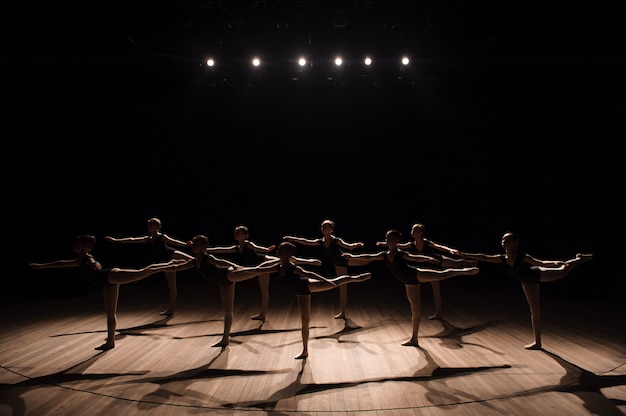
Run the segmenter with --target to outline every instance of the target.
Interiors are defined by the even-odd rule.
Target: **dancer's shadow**
[[[52,374],[35,377],[29,377],[11,370],[9,368],[3,367],[6,371],[11,372],[25,378],[23,381],[16,383],[0,383],[0,403],[9,407],[12,411],[12,416],[21,416],[25,415],[27,410],[25,400],[21,397],[32,389],[44,387],[56,386],[64,388],[63,383],[68,383],[77,381],[110,379],[121,376],[136,375],[143,375],[148,372],[101,373],[93,374],[83,372],[111,350],[99,352],[84,361],[70,367],[66,369]]]
[[[543,392],[547,390],[559,391],[573,394],[583,401],[586,409],[593,414],[607,414],[607,408],[611,409],[614,414],[619,415],[623,414],[618,407],[626,405],[626,398],[618,399],[609,399],[602,393],[602,389],[606,388],[626,385],[626,375],[622,374],[610,375],[598,375],[582,368],[564,359],[558,355],[541,348],[540,350],[553,359],[567,372],[561,379],[560,383],[554,386],[548,386],[541,388],[539,392]]]
[[[379,327],[388,325],[384,322],[380,322],[377,324],[370,325],[366,328],[364,328],[348,318],[344,318],[344,328],[332,334],[315,336],[310,339],[322,340],[320,339],[331,339],[335,340],[339,344],[356,344],[365,345],[357,341],[343,338],[347,335],[359,333],[363,333],[374,330]],[[374,353],[373,351],[363,347],[366,351]]]
[[[127,336],[139,336],[162,337],[166,336],[166,335],[151,333],[146,333],[146,331],[165,328],[173,328],[179,326],[184,326],[215,321],[216,320],[208,320],[184,322],[173,324],[168,324],[168,321],[173,318],[170,316],[166,316],[151,323],[141,325],[133,327],[116,329],[117,334],[115,338],[116,340],[125,338]],[[60,337],[96,333],[107,333],[106,328],[101,330],[84,331],[69,333],[64,333],[52,335],[49,337]]]
[[[230,335],[231,338],[230,343],[243,343],[232,338],[240,337],[261,335],[268,334],[291,332],[299,332],[301,328],[271,329],[264,329],[263,327],[267,321],[259,321],[258,327],[245,330],[231,332]],[[221,332],[218,333],[215,333],[196,335],[185,337],[178,336],[172,338],[177,339],[186,339],[207,337],[220,336],[224,334]],[[324,328],[326,327],[316,327],[310,328]]]
[[[439,338],[443,340],[449,340],[453,342],[443,342],[442,345],[447,348],[459,349],[469,345],[476,346],[487,350],[495,354],[503,355],[505,354],[494,349],[481,344],[465,341],[463,338],[468,335],[476,333],[503,323],[499,321],[488,321],[480,325],[474,326],[475,327],[463,328],[457,327],[442,318],[440,321],[444,327],[442,331],[433,335],[424,335],[423,338]]]
[[[302,328],[294,328],[272,329],[264,329],[263,326],[266,325],[267,321],[264,321],[259,324],[257,328],[253,328],[248,330],[236,331],[231,333],[231,337],[237,337],[252,336],[270,334],[290,332],[299,332]],[[317,328],[326,328],[324,327],[314,327]]]
[[[310,358],[303,360],[302,367],[294,381],[271,394],[270,397],[262,401],[253,401],[225,404],[224,407],[233,408],[250,408],[261,409],[267,411],[272,411],[279,401],[308,394],[314,394],[331,390],[344,389],[358,386],[369,383],[383,383],[392,381],[407,382],[418,382],[424,385],[428,384],[427,382],[438,379],[454,377],[484,371],[506,368],[510,368],[510,365],[471,367],[456,367],[440,368],[434,361],[420,346],[416,348],[424,352],[430,365],[433,369],[430,375],[397,376],[373,378],[347,382],[327,383],[318,384],[314,383],[303,384],[301,380],[305,365]]]
[[[308,358],[301,360],[300,368],[294,380],[290,383],[274,392],[265,401],[258,403],[253,402],[231,403],[224,404],[223,407],[232,408],[259,408],[265,410],[273,411],[279,401],[284,399],[293,397],[293,391],[296,390],[296,397],[303,386],[301,382],[301,379],[308,362]]]
[[[277,370],[251,370],[227,369],[229,351],[228,347],[223,347],[217,355],[206,364],[170,375],[161,377],[150,377],[117,383],[117,385],[125,385],[139,383],[149,383],[157,385],[158,389],[150,392],[138,401],[144,410],[149,408],[161,406],[172,398],[183,400],[186,404],[195,403],[215,403],[218,409],[221,404],[220,398],[188,388],[188,386],[193,384],[200,380],[217,379],[222,379],[226,377],[241,377],[264,376],[275,374],[289,373],[293,369]],[[182,392],[180,386],[182,382],[183,386]]]
[[[497,411],[498,415],[507,413],[503,411],[502,412],[490,403],[484,400],[484,397],[474,395],[466,390],[460,390],[452,387],[448,384],[443,384],[441,388],[437,388],[438,383],[430,382],[428,383],[422,383],[423,388],[427,390],[426,396],[431,403],[438,404],[444,402],[447,404],[458,404],[470,402],[480,402],[485,406],[489,407]],[[431,355],[427,351],[418,346],[424,354],[428,364],[425,368],[431,368],[431,380],[444,379],[485,370],[492,368],[510,368],[510,365],[504,365],[496,367],[479,367],[470,369],[466,369],[461,367],[447,367],[443,368],[439,366]]]
[[[344,327],[340,330],[332,334],[326,335],[320,335],[311,338],[314,339],[333,339],[340,343],[345,342],[356,343],[356,341],[350,341],[342,339],[343,336],[359,332],[364,328],[348,318],[344,318]]]

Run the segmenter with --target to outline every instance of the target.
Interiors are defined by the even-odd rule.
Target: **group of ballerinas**
[[[541,260],[519,250],[520,239],[515,233],[507,232],[502,236],[501,245],[504,252],[500,254],[468,253],[425,239],[425,226],[419,223],[411,225],[411,241],[402,241],[402,234],[396,230],[387,230],[384,241],[378,241],[375,245],[387,247],[377,252],[352,253],[353,250],[366,247],[363,242],[349,242],[334,234],[335,223],[328,218],[321,223],[321,237],[313,238],[285,235],[278,246],[262,246],[250,240],[248,228],[241,224],[234,229],[235,244],[224,246],[209,246],[209,237],[199,234],[187,242],[173,238],[162,232],[162,224],[158,218],[149,218],[147,225],[148,234],[143,236],[117,238],[106,236],[105,241],[116,243],[143,243],[150,247],[146,266],[141,268],[104,268],[91,254],[97,239],[91,235],[79,235],[72,244],[76,259],[29,264],[33,269],[78,267],[82,278],[102,288],[107,322],[107,337],[105,343],[95,348],[101,350],[114,349],[117,320],[117,307],[120,285],[138,281],[160,272],[164,273],[168,284],[169,296],[168,308],[161,315],[173,316],[175,312],[177,294],[176,272],[194,268],[200,277],[218,286],[224,314],[224,325],[222,337],[214,346],[223,348],[229,344],[234,308],[235,283],[257,277],[261,294],[261,311],[251,318],[265,321],[269,299],[270,276],[274,276],[296,294],[301,318],[302,351],[295,359],[306,359],[308,354],[311,302],[311,293],[338,289],[340,310],[334,317],[345,320],[348,300],[347,284],[366,281],[373,276],[368,272],[349,275],[348,268],[352,266],[363,266],[375,261],[382,261],[392,276],[404,284],[411,311],[412,335],[401,345],[419,347],[418,336],[421,317],[421,283],[430,283],[433,290],[435,313],[428,319],[442,319],[442,304],[439,282],[454,276],[470,276],[479,274],[478,262],[500,263],[510,276],[521,282],[530,310],[534,341],[524,347],[528,349],[541,349],[541,320],[539,283],[557,280],[565,277],[577,266],[593,259],[591,254],[577,254],[574,258],[563,261]],[[296,256],[296,244],[319,248],[320,259]],[[326,261],[334,267],[335,275],[331,277],[309,270],[310,266],[322,266]],[[174,247],[190,247],[191,255]],[[220,257],[228,254],[235,256],[233,261]],[[276,250],[276,255],[269,254]]]

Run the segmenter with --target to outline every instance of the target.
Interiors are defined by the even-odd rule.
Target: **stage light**
[[[341,66],[343,62],[342,58],[338,56],[338,57],[335,58],[334,62],[336,66]]]
[[[213,58],[208,58],[206,62],[206,65],[209,67],[213,67],[215,64],[215,62]]]
[[[410,62],[409,58],[407,56],[403,56],[401,60],[402,65],[407,66]]]
[[[256,67],[260,66],[261,63],[260,58],[256,57],[255,56],[252,60],[252,65]]]
[[[367,56],[364,59],[364,63],[366,66],[370,66],[372,63],[372,61],[371,57]]]
[[[300,67],[304,67],[307,63],[306,59],[304,57],[300,57],[298,60],[298,64]]]

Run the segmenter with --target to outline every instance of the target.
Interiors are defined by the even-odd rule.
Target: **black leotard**
[[[410,244],[411,246],[410,251],[417,254],[427,255],[436,259],[439,260],[439,265],[440,267],[443,260],[443,256],[441,252],[432,246],[430,240],[424,239],[423,249],[421,250],[418,249],[414,240]]]
[[[234,283],[227,278],[228,269],[219,267],[212,263],[208,261],[208,256],[202,256],[198,265],[198,259],[193,259],[192,262],[196,266],[196,270],[200,276],[205,280],[220,286],[226,286],[230,285]]]
[[[330,260],[333,265],[347,267],[348,265],[348,259],[342,256],[343,252],[339,244],[339,239],[335,237],[331,237],[331,243],[327,248],[324,244],[324,240],[322,239],[319,244],[323,255],[329,260]]]
[[[149,263],[157,263],[171,260],[173,253],[175,249],[167,244],[163,237],[163,234],[157,234],[156,236],[148,235],[148,251],[147,255]]]
[[[265,255],[260,254],[252,247],[248,241],[246,241],[241,249],[237,246],[236,258],[235,263],[246,266],[255,266],[259,264],[265,260]]]
[[[290,263],[288,266],[281,265],[276,273],[282,285],[294,291],[296,295],[310,295],[309,283],[308,278],[295,273],[295,265]]]
[[[533,266],[523,261],[526,255],[525,253],[518,253],[515,259],[514,265],[512,267],[507,264],[506,259],[506,255],[502,254],[501,259],[504,268],[511,277],[523,283],[527,283],[534,284],[539,283],[540,277],[540,270],[537,266]]]
[[[418,285],[420,283],[417,277],[417,268],[409,264],[404,258],[405,251],[398,250],[392,262],[388,260],[388,252],[384,252],[384,262],[391,274],[401,282],[406,285]]]
[[[97,286],[112,286],[115,284],[108,282],[108,276],[111,268],[102,269],[100,270],[93,268],[91,264],[87,261],[87,257],[80,260],[79,271],[80,277],[88,282]]]

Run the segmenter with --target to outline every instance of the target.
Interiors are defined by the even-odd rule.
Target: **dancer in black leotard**
[[[478,275],[478,267],[445,268],[447,269],[420,267],[413,266],[408,262],[419,262],[439,265],[439,260],[427,255],[410,253],[397,249],[401,238],[401,233],[396,230],[389,230],[386,234],[385,243],[389,250],[376,253],[367,253],[359,254],[345,253],[344,257],[348,258],[357,263],[367,264],[373,261],[383,261],[392,276],[399,280],[405,287],[407,298],[410,304],[412,316],[412,334],[410,339],[402,344],[406,346],[418,346],[418,335],[421,317],[421,300],[420,283],[437,281],[460,275]]]
[[[272,245],[266,247],[249,240],[249,230],[247,226],[240,225],[235,228],[234,235],[237,244],[229,246],[215,246],[206,248],[206,253],[217,254],[235,254],[235,258],[234,263],[244,266],[253,266],[262,264],[267,264],[268,260],[278,262],[279,258],[268,254],[276,248]],[[261,312],[251,317],[252,319],[265,321],[269,300],[269,294],[270,276],[267,272],[258,275],[258,280],[261,291]],[[303,264],[321,266],[322,262],[316,259],[309,259],[300,257],[292,256],[290,260],[296,264]]]
[[[398,248],[412,253],[423,254],[435,258],[439,261],[438,265],[432,264],[431,267],[437,267],[443,269],[447,268],[470,267],[477,266],[478,261],[470,259],[462,259],[450,256],[458,256],[458,250],[442,244],[437,243],[424,237],[425,233],[425,228],[423,224],[419,223],[414,223],[411,228],[412,241],[404,242],[398,244]],[[430,283],[433,294],[434,307],[435,311],[433,315],[429,316],[428,319],[443,319],[443,307],[440,280],[430,281]],[[378,241],[376,245],[386,245],[385,241]]]
[[[243,225],[237,225],[234,231],[235,244],[227,246],[221,246],[207,247],[206,252],[217,255],[224,254],[234,254],[235,258],[234,262],[240,265],[247,266],[253,266],[258,265],[267,260],[274,259],[279,259],[268,255],[275,249],[274,245],[266,247],[258,244],[249,239],[249,230],[247,226]],[[258,275],[258,281],[261,292],[261,311],[252,317],[252,319],[265,321],[267,309],[269,302],[269,291],[270,277],[268,273]]]
[[[109,242],[120,243],[131,243],[148,244],[146,263],[163,262],[175,259],[190,259],[194,257],[173,247],[188,247],[187,242],[173,238],[162,232],[162,224],[159,218],[153,217],[148,220],[147,225],[148,234],[144,236],[116,238],[106,235],[105,240]],[[169,297],[167,309],[159,313],[162,315],[173,316],[175,312],[177,293],[176,271],[166,271],[165,274],[169,292]]]
[[[321,255],[325,260],[333,265],[336,276],[345,275],[348,273],[349,260],[343,257],[344,250],[351,250],[364,247],[365,243],[361,242],[348,242],[341,238],[334,235],[335,223],[329,219],[325,219],[321,224],[322,237],[316,238],[309,238],[287,235],[283,237],[284,241],[310,246],[320,247]],[[346,319],[347,299],[347,287],[342,285],[339,289],[339,294],[340,312],[334,316],[338,319]]]
[[[531,319],[534,339],[532,343],[525,345],[525,349],[541,349],[541,332],[540,283],[554,281],[564,278],[576,267],[592,259],[592,254],[583,254],[579,253],[572,259],[561,261],[541,260],[519,250],[520,239],[518,235],[509,231],[502,236],[501,245],[504,250],[504,254],[488,254],[459,252],[459,256],[484,262],[495,263],[500,263],[508,274],[513,278],[521,282],[531,313]]]
[[[301,317],[301,327],[303,350],[295,359],[304,359],[308,357],[308,345],[310,326],[311,298],[311,293],[330,290],[337,287],[341,287],[350,283],[366,281],[371,278],[371,273],[367,272],[355,275],[342,275],[331,278],[327,278],[317,273],[305,269],[291,260],[294,256],[296,252],[296,246],[290,242],[283,242],[278,246],[277,254],[280,259],[280,264],[275,267],[274,274],[284,286],[292,290],[296,295]]]
[[[29,263],[30,267],[34,269],[79,267],[80,277],[95,285],[102,287],[107,321],[107,338],[105,344],[95,348],[101,350],[107,350],[115,347],[115,335],[117,320],[116,314],[120,285],[137,281],[159,272],[166,272],[174,270],[183,263],[179,260],[172,260],[162,263],[151,264],[145,267],[138,269],[116,268],[104,268],[94,257],[91,252],[96,242],[96,238],[91,235],[81,235],[76,238],[73,244],[73,251],[79,256],[70,260],[58,260],[45,263]]]
[[[191,247],[194,254],[195,258],[186,261],[186,264],[178,267],[178,270],[182,270],[194,268],[203,279],[219,286],[221,300],[224,312],[224,327],[222,339],[212,346],[219,347],[223,347],[229,344],[231,327],[232,327],[235,289],[235,283],[270,273],[276,269],[272,268],[277,265],[280,260],[277,258],[271,258],[256,266],[243,266],[227,260],[219,258],[208,252],[209,238],[204,235],[195,235],[191,241]]]

